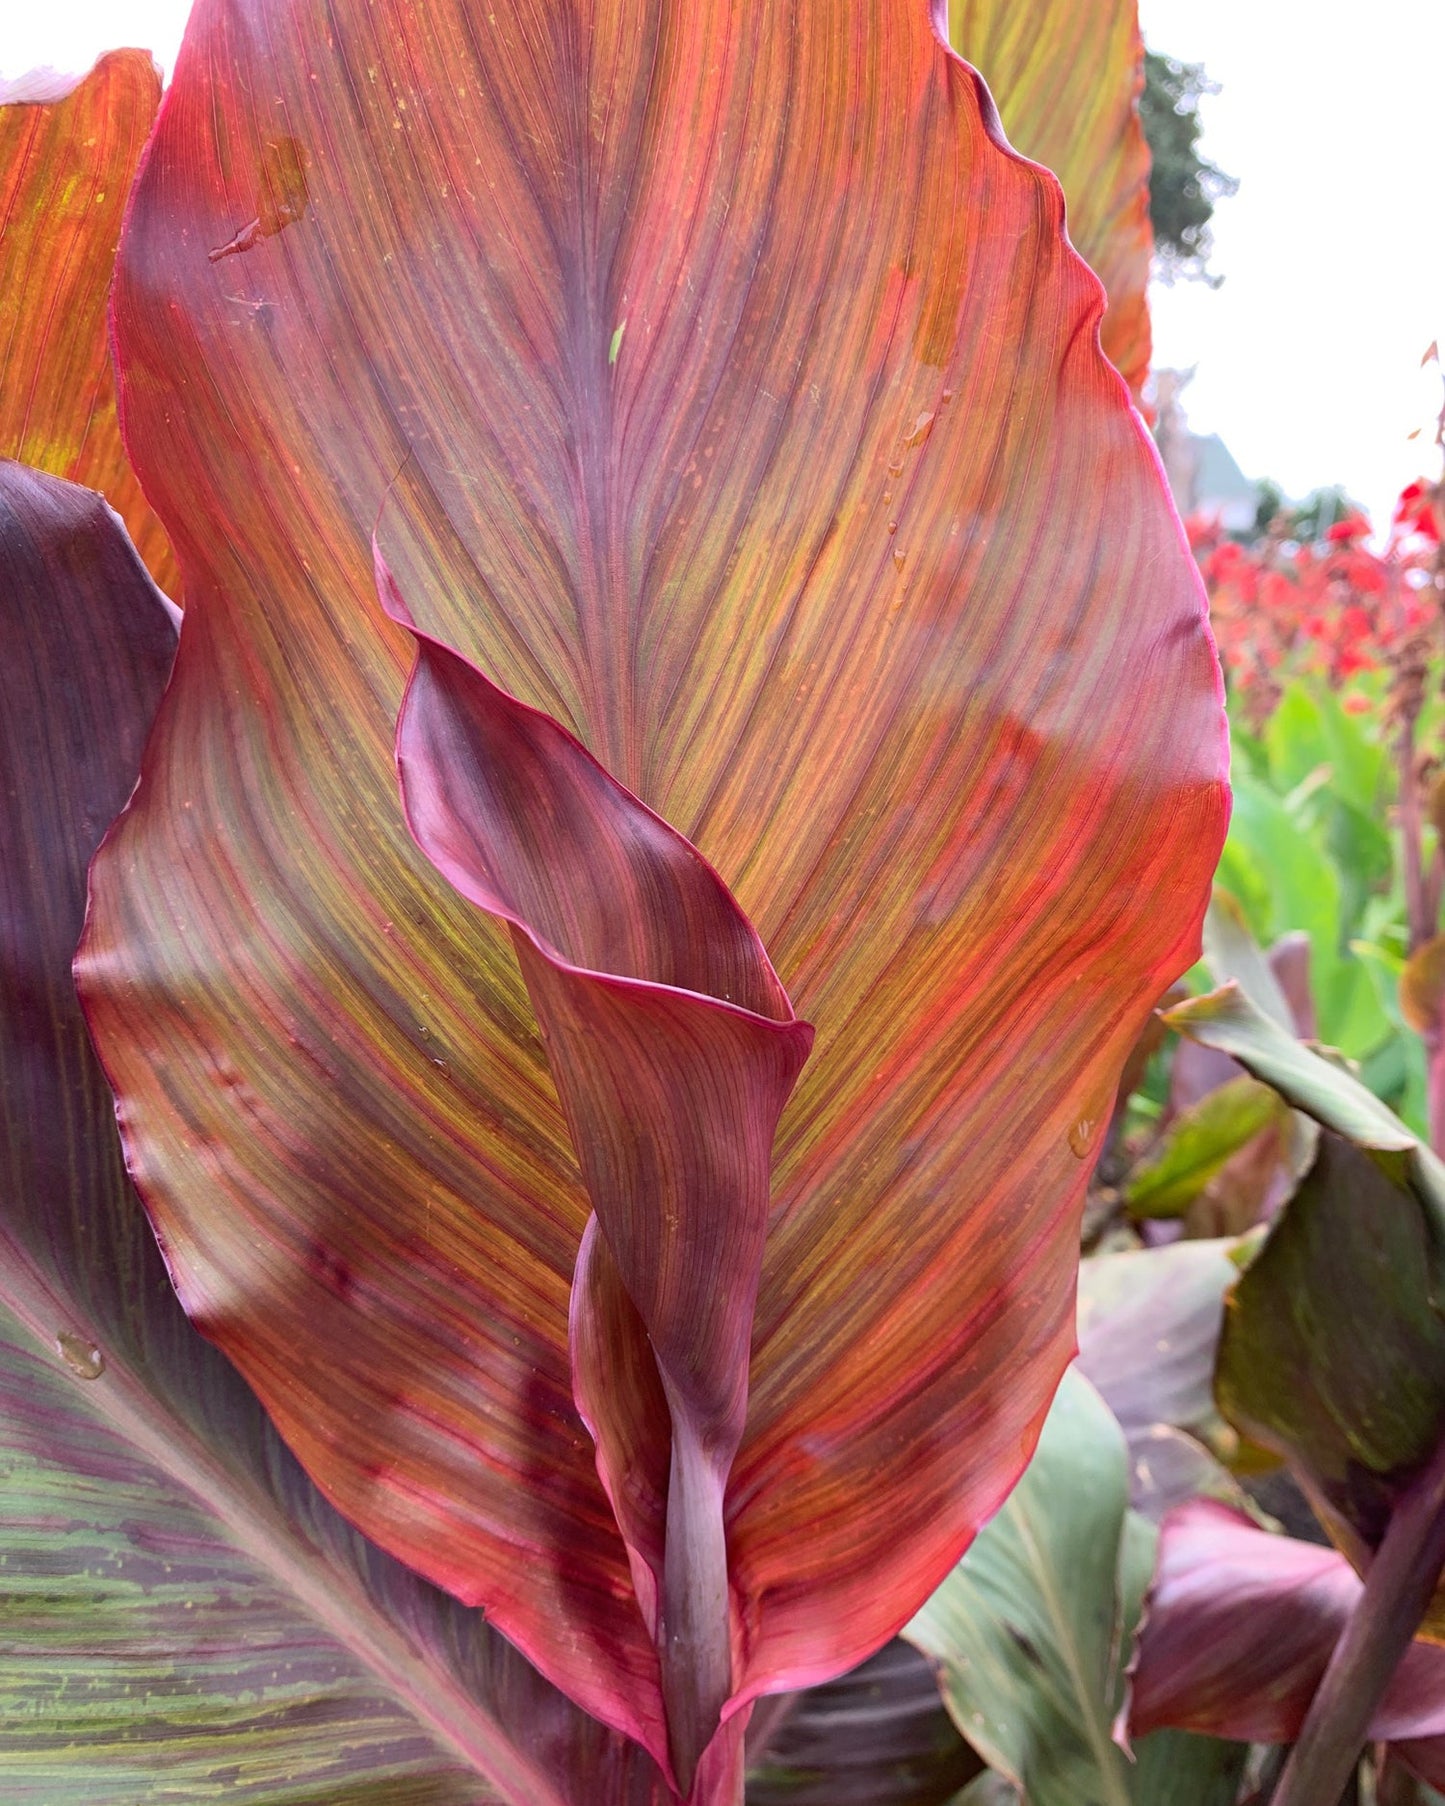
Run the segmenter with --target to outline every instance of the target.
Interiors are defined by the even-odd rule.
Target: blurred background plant
[[[1308,935],[1314,1033],[1358,1063],[1365,1082],[1439,1149],[1445,1113],[1430,1097],[1445,960],[1438,934],[1445,865],[1442,861],[1445,645],[1445,504],[1439,475],[1410,483],[1381,531],[1339,491],[1323,491],[1296,505],[1265,484],[1253,525],[1230,531],[1218,514],[1192,516],[1186,526],[1204,578],[1227,683],[1233,731],[1235,814],[1218,878],[1264,946],[1294,932]],[[1437,457],[1445,443],[1444,407],[1435,428]]]
[[[1181,277],[1219,284],[1207,267],[1211,246],[1210,225],[1216,201],[1237,193],[1238,181],[1218,168],[1202,154],[1199,143],[1203,128],[1199,113],[1200,97],[1219,91],[1200,64],[1187,63],[1146,48],[1144,55],[1144,81],[1139,101],[1140,117],[1151,155],[1150,218],[1154,239],[1155,275],[1167,283]]]

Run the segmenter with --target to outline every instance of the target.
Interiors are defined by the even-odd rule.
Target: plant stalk
[[[720,1726],[702,1756],[681,1806],[744,1806],[746,1755],[746,1733],[751,1707],[746,1707]]]
[[[1445,1561],[1445,1442],[1442,1438],[1424,1470],[1401,1497],[1366,1576],[1364,1587],[1349,1617],[1314,1696],[1299,1737],[1289,1756],[1271,1806],[1313,1806],[1340,1799],[1358,1762],[1377,1707],[1424,1614]]]
[[[1398,790],[1398,814],[1402,845],[1403,883],[1408,925],[1408,950],[1412,954],[1435,934],[1435,922],[1431,919],[1422,856],[1423,813],[1415,744],[1415,724],[1423,699],[1424,665],[1405,670],[1400,688],[1405,692],[1395,744]]]
[[[1421,1806],[1420,1786],[1416,1779],[1393,1754],[1386,1745],[1378,1745],[1376,1753],[1376,1806]]]

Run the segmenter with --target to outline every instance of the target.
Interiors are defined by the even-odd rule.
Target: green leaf
[[[1112,1728],[1123,1696],[1123,1675],[1153,1558],[1154,1528],[1128,1510],[1124,1436],[1094,1388],[1072,1369],[1060,1387],[1033,1461],[1007,1503],[904,1633],[938,1666],[945,1701],[961,1731],[995,1771],[1018,1785],[1030,1806],[1157,1806],[1158,1795],[1143,1790],[1168,1771],[1178,1806],[1228,1806],[1234,1797],[1207,1742],[1173,1744],[1134,1765],[1114,1741]]]
[[[1161,1730],[1134,1741],[1136,1765],[1130,1777],[1137,1806],[1234,1806],[1249,1753],[1248,1745],[1171,1730]]]
[[[1181,1216],[1235,1153],[1271,1124],[1281,1124],[1289,1115],[1274,1091],[1268,1086],[1242,1075],[1216,1088],[1175,1118],[1158,1151],[1131,1174],[1123,1192],[1131,1215],[1137,1218],[1168,1218]]]
[[[1204,959],[1217,986],[1233,979],[1268,1017],[1292,1033],[1295,1016],[1278,976],[1255,937],[1238,901],[1222,886],[1216,885],[1206,917],[1203,938]]]
[[[1325,1134],[1313,1166],[1260,1252],[1235,1285],[1222,1336],[1216,1378],[1218,1403],[1238,1428],[1303,1469],[1332,1512],[1348,1521],[1368,1547],[1378,1542],[1398,1490],[1434,1447],[1445,1424],[1445,1324],[1437,1308],[1439,1266],[1430,1246],[1429,1207],[1402,1179],[1399,1161],[1383,1156],[1394,1172],[1338,1135]]]
[[[1340,808],[1376,829],[1388,855],[1390,841],[1376,821],[1385,784],[1387,761],[1384,749],[1367,738],[1359,719],[1346,713],[1335,696],[1297,683],[1287,688],[1264,733],[1271,787],[1282,795],[1296,790],[1322,769],[1328,774],[1321,795],[1327,811]]]
[[[1366,717],[1350,714],[1344,708],[1338,696],[1331,692],[1322,692],[1315,700],[1322,734],[1332,774],[1332,788],[1339,798],[1353,810],[1373,820],[1377,819],[1388,782],[1388,756],[1385,748],[1366,733]]]
[[[1019,1806],[1020,1797],[1016,1786],[1004,1777],[992,1771],[985,1771],[958,1794],[952,1806]]]
[[[1296,822],[1280,797],[1255,779],[1236,778],[1229,842],[1243,846],[1270,879],[1271,919],[1266,939],[1294,928],[1308,932],[1318,961],[1337,955],[1340,939],[1339,878],[1324,852]]]
[[[1262,943],[1271,938],[1274,910],[1267,870],[1241,841],[1226,842],[1216,873],[1216,889],[1222,889],[1238,900],[1249,930],[1255,940]],[[1233,781],[1237,787],[1240,780],[1237,774]]]
[[[1445,1323],[1438,1304],[1445,1295],[1445,1165],[1349,1072],[1283,1032],[1231,985],[1165,1013],[1170,1025],[1237,1060],[1326,1127],[1316,1162],[1233,1293],[1226,1314],[1215,1387],[1221,1408],[1247,1435],[1291,1459],[1341,1543],[1358,1562],[1378,1543],[1396,1497],[1445,1430]]]
[[[1326,813],[1324,827],[1325,844],[1342,882],[1342,923],[1347,936],[1354,933],[1365,912],[1370,897],[1382,886],[1388,886],[1394,864],[1394,846],[1382,822],[1334,796]]]
[[[1166,1024],[1205,1046],[1230,1055],[1256,1077],[1269,1084],[1295,1107],[1362,1148],[1404,1154],[1416,1188],[1430,1201],[1432,1217],[1441,1227],[1431,1234],[1445,1246],[1445,1165],[1415,1134],[1338,1061],[1297,1040],[1261,1011],[1235,981],[1162,1012]]]
[[[1347,915],[1340,873],[1316,834],[1301,824],[1279,796],[1259,781],[1243,776],[1237,778],[1227,855],[1220,869],[1219,882],[1239,895],[1259,939],[1268,941],[1293,930],[1309,934],[1312,951],[1312,975],[1322,1034],[1354,1056],[1365,1055],[1388,1036],[1391,1027],[1366,974],[1344,945],[1353,919]],[[1356,896],[1350,906],[1354,911],[1362,900]]]
[[[1262,735],[1272,789],[1282,795],[1294,790],[1322,765],[1329,763],[1329,750],[1316,698],[1303,684],[1295,683],[1286,688]]]

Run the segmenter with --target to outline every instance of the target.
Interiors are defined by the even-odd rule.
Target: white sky
[[[1441,187],[1441,122],[1445,101],[1445,4],[1438,0],[1140,0],[1142,26],[1150,47],[1185,61],[1202,62],[1223,91],[1202,103],[1205,152],[1241,185],[1216,211],[1211,269],[1226,280],[1216,292],[1193,282],[1153,291],[1155,363],[1199,368],[1185,400],[1195,430],[1219,432],[1250,477],[1272,476],[1292,494],[1340,481],[1383,522],[1400,488],[1415,475],[1439,471],[1431,440],[1441,398],[1439,375],[1419,371],[1421,355],[1435,337],[1445,351],[1445,193]]]
[[[1445,3],[1437,0],[1164,0],[1140,0],[1143,29],[1153,48],[1202,63],[1223,91],[1204,102],[1205,152],[1242,185],[1216,212],[1212,269],[1226,280],[1218,291],[1189,282],[1154,291],[1156,363],[1198,367],[1186,400],[1195,429],[1220,433],[1248,476],[1272,476],[1293,494],[1339,481],[1382,518],[1404,482],[1435,467],[1429,442],[1440,395],[1438,378],[1419,372],[1420,357],[1433,337],[1445,341],[1445,202],[1442,198],[1440,121],[1445,98]],[[83,70],[101,50],[127,42],[152,49],[164,67],[173,61],[189,0],[6,0],[0,31],[0,75],[14,75],[41,63]]]

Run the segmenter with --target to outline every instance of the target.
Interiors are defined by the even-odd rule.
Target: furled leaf
[[[1102,325],[1103,350],[1124,376],[1137,400],[1150,366],[1151,339],[1146,295],[1153,249],[1148,190],[1150,160],[1136,106],[1143,82],[1143,47],[1139,33],[1136,0],[1054,0],[1023,6],[1000,0],[948,0],[950,42],[983,75],[999,107],[1005,131],[1017,149],[1057,173],[1066,197],[1071,240],[1105,284],[1109,303]]]
[[[749,1763],[746,1806],[944,1806],[982,1765],[944,1710],[933,1670],[918,1651],[897,1639],[849,1675],[778,1704],[785,1714]]]
[[[1170,1737],[1166,1751],[1139,1751],[1133,1764],[1113,1740],[1112,1727],[1122,1697],[1123,1675],[1153,1554],[1154,1530],[1128,1511],[1126,1455],[1122,1435],[1099,1395],[1073,1370],[1065,1376],[1031,1465],[1001,1511],[904,1633],[939,1667],[944,1697],[956,1724],[993,1769],[1013,1781],[1031,1806],[1158,1806],[1161,1776],[1172,1776],[1172,1800],[1197,1806],[1232,1806],[1240,1769],[1207,1745]]]
[[[148,52],[122,49],[101,58],[88,75],[45,104],[15,102],[0,107],[0,294],[6,298],[0,329],[0,454],[103,492],[125,519],[132,537],[159,584],[175,593],[176,570],[165,533],[144,499],[121,444],[105,312],[125,201],[160,98],[160,76]]]
[[[1247,1742],[1281,1743],[1295,1740],[1336,1641],[1363,1585],[1339,1552],[1263,1531],[1242,1514],[1209,1500],[1183,1505],[1166,1517],[1130,1680],[1128,1723],[1134,1733],[1174,1726]],[[1371,1740],[1395,1742],[1411,1766],[1431,1780],[1445,1778],[1445,1650],[1418,1639],[1408,1650],[1380,1700],[1370,1727]]]
[[[812,1045],[812,1027],[799,1023],[753,929],[697,850],[629,794],[557,723],[507,696],[456,653],[418,633],[417,658],[398,723],[397,758],[409,827],[422,850],[463,896],[509,927],[594,1213],[583,1236],[571,1300],[573,1392],[597,1449],[598,1469],[627,1549],[636,1596],[658,1651],[670,1749],[681,1792],[687,1792],[733,1686],[723,1494],[745,1423],[752,1318],[767,1231],[772,1146],[778,1119]],[[410,615],[378,553],[378,588],[390,616],[409,625]]]
[[[319,1498],[232,1367],[187,1324],[122,1163],[111,1098],[91,1053],[69,975],[90,854],[135,781],[143,738],[175,653],[175,611],[153,585],[99,497],[8,462],[0,465],[0,768],[11,776],[0,794],[0,1612],[0,1762],[7,1806],[74,1806],[220,1797],[255,1803],[389,1801],[399,1806],[650,1806],[667,1795],[646,1756],[584,1718],[471,1613],[370,1547]]]
[[[461,0],[200,0],[127,221],[114,309],[130,446],[186,569],[188,628],[139,799],[97,866],[82,980],[137,1174],[188,1310],[238,1363],[327,1495],[388,1548],[488,1614],[559,1686],[663,1753],[651,1640],[571,1382],[567,1308],[590,1206],[508,934],[452,894],[405,835],[390,748],[412,642],[377,607],[369,553],[374,523],[418,626],[566,729],[722,874],[819,1040],[780,1127],[753,1337],[747,1424],[726,1494],[736,1700],[816,1682],[866,1657],[946,1572],[1019,1473],[1070,1345],[1077,1224],[1092,1137],[1147,1008],[1191,957],[1224,814],[1222,717],[1196,584],[1139,422],[1092,342],[1099,290],[1063,241],[1057,184],[1000,147],[974,80],[938,42],[924,0],[829,4],[463,4]]]

